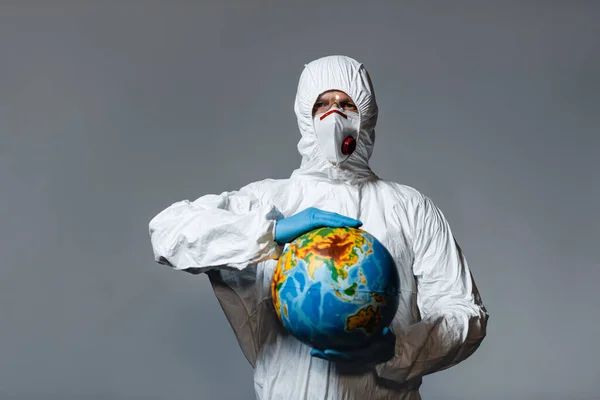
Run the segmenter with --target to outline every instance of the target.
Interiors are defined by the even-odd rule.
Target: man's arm
[[[486,335],[488,315],[461,250],[454,238],[447,222],[441,211],[427,197],[423,197],[416,207],[414,241],[414,258],[413,272],[417,280],[417,302],[422,320],[414,325],[404,328],[393,326],[397,337],[395,355],[393,359],[376,367],[379,377],[399,382],[403,382],[445,369],[457,364],[471,355],[479,346]]]
[[[194,273],[206,272],[212,269],[225,266],[240,269],[267,259],[277,259],[283,249],[274,240],[275,221],[283,217],[273,205],[262,203],[247,187],[235,192],[225,192],[219,195],[206,195],[192,202],[186,200],[175,203],[161,212],[150,221],[149,229],[155,261],[172,267],[176,269]]]

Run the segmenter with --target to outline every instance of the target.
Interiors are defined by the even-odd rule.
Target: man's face
[[[346,111],[354,112],[358,112],[357,108],[353,100],[345,93],[341,91],[335,90],[331,90],[325,92],[320,95],[313,106],[312,115],[313,116],[327,112],[330,108],[335,107],[341,108]]]

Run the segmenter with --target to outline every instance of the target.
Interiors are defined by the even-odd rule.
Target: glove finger
[[[362,222],[358,220],[351,218],[335,214],[337,215],[327,216],[324,215],[320,217],[320,221],[324,226],[333,227],[343,227],[347,226],[356,228],[362,226]]]
[[[316,349],[312,349],[310,355],[311,353],[311,356],[327,360],[327,356],[326,355],[323,351]]]
[[[326,226],[339,227],[346,226],[350,226],[357,227],[362,225],[361,221],[336,213],[322,210],[318,210],[315,215],[318,222],[326,223]],[[328,225],[333,224],[335,225]]]
[[[327,349],[326,348],[325,353],[327,356],[333,356],[340,359],[346,360],[350,360],[351,358],[351,356],[347,353],[331,349]]]

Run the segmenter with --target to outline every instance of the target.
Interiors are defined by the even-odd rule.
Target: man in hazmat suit
[[[250,184],[238,190],[174,203],[152,219],[149,226],[155,261],[191,273],[206,273],[244,354],[254,369],[254,385],[257,398],[266,400],[295,399],[317,400],[420,399],[419,390],[423,376],[453,366],[470,356],[486,336],[487,315],[465,259],[442,212],[425,196],[413,188],[379,179],[368,165],[373,148],[378,110],[370,77],[363,65],[346,56],[328,56],[308,63],[301,74],[294,106],[301,135],[298,148],[302,158],[301,166],[287,179],[268,179]],[[278,321],[272,302],[270,288],[273,272],[284,245],[300,235],[321,226],[361,226],[385,245],[397,263],[400,279],[400,303],[390,329],[364,351],[341,353],[331,349],[312,349],[287,333]],[[362,369],[346,369],[352,363],[362,365]]]

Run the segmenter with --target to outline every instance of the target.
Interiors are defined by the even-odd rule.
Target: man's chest
[[[296,184],[289,182],[285,188],[279,188],[272,197],[274,205],[287,217],[312,207],[361,220],[364,225],[360,228],[371,234],[387,248],[396,262],[401,274],[401,278],[412,279],[413,246],[411,229],[401,221],[405,220],[397,217],[397,201],[393,200],[395,196],[389,194],[389,188],[382,185],[369,185],[357,186],[340,184],[336,185],[319,182],[303,182]],[[277,193],[285,193],[285,196],[278,196]]]

